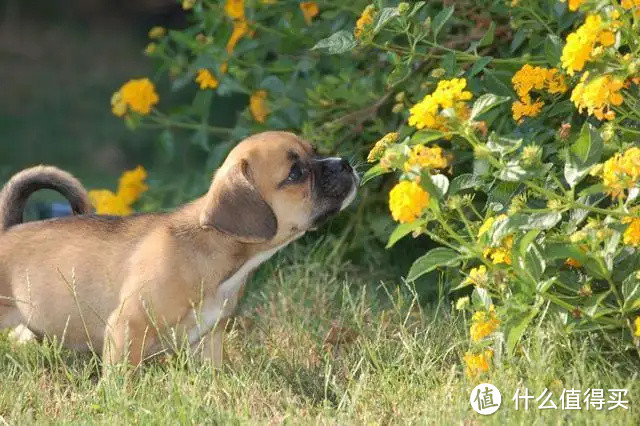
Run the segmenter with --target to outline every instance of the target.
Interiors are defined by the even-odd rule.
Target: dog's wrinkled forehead
[[[268,172],[276,177],[288,170],[292,162],[297,159],[309,159],[315,156],[314,149],[310,143],[300,138],[293,133],[277,131],[268,131],[251,136],[239,143],[230,153],[224,165],[231,165],[243,160],[247,160],[254,173]],[[266,178],[266,176],[261,176],[261,178]]]

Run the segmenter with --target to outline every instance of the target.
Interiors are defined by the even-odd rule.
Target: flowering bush
[[[636,0],[568,0],[490,0],[435,3],[417,2],[301,2],[290,0],[183,0],[183,8],[191,13],[192,25],[181,31],[152,28],[146,54],[159,60],[161,75],[168,74],[173,90],[193,93],[193,100],[176,107],[160,99],[146,78],[128,82],[112,97],[113,112],[132,126],[160,127],[164,144],[190,133],[190,139],[209,153],[209,166],[214,169],[233,145],[248,134],[267,129],[291,129],[301,132],[323,152],[335,151],[374,163],[364,176],[363,199],[350,229],[358,238],[342,239],[366,247],[368,238],[384,236],[391,218],[399,223],[388,239],[388,247],[409,236],[425,236],[440,245],[416,260],[406,276],[410,282],[439,269],[458,309],[470,312],[470,349],[464,358],[469,376],[482,374],[505,355],[515,356],[533,319],[560,321],[568,332],[605,331],[625,340],[638,351],[640,332],[640,211],[638,205],[640,106],[638,99],[640,79],[640,3]],[[233,127],[217,126],[210,112],[231,93],[244,95],[245,105]],[[359,231],[361,226],[372,228],[373,234]],[[391,191],[379,191],[391,182]]]

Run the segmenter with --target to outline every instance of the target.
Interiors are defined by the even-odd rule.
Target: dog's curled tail
[[[13,226],[22,223],[24,210],[29,196],[40,189],[52,189],[63,195],[69,202],[74,214],[87,214],[91,212],[91,206],[87,192],[80,182],[70,174],[55,167],[42,165],[26,169],[13,176],[6,184],[0,193],[0,233]]]

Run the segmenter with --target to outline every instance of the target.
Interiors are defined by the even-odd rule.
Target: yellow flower
[[[574,258],[568,258],[565,260],[565,264],[574,268],[578,268],[582,266],[581,262]]]
[[[615,42],[615,35],[613,32],[609,31],[603,31],[599,36],[599,43],[606,47],[612,46]]]
[[[465,102],[472,98],[471,92],[465,90],[467,82],[463,79],[455,78],[451,80],[441,80],[438,84],[436,90],[431,94],[424,97],[422,101],[415,105],[410,110],[409,125],[416,127],[417,129],[428,128],[439,130],[447,131],[446,122],[446,118],[439,114],[440,109],[454,108],[456,115],[460,118],[464,118],[466,114],[466,107]]]
[[[392,132],[387,134],[382,138],[376,142],[374,146],[371,150],[367,157],[367,161],[371,163],[377,161],[381,159],[387,147],[394,143],[398,140],[399,136],[398,132]]]
[[[566,70],[569,75],[573,75],[577,71],[581,71],[590,59],[597,42],[606,45],[602,42],[607,42],[611,41],[609,36],[605,36],[604,39],[600,39],[603,28],[602,18],[598,15],[588,15],[584,24],[575,31],[567,36],[565,45],[561,57],[562,67]]]
[[[422,145],[415,145],[412,150],[408,160],[405,162],[404,167],[405,171],[409,171],[415,167],[433,169],[444,169],[448,166],[448,162],[441,147],[437,146],[431,147],[426,147]]]
[[[497,318],[494,306],[491,304],[489,312],[483,311],[478,311],[473,314],[472,319],[472,324],[470,328],[470,334],[473,341],[477,342],[491,334],[498,329],[500,322]]]
[[[517,101],[512,104],[512,111],[513,119],[519,122],[523,120],[524,117],[535,117],[540,113],[544,103],[539,100],[533,103],[530,103],[530,98],[528,103],[524,103],[520,101]]]
[[[508,217],[504,214],[502,214],[495,217],[488,217],[483,223],[480,227],[478,231],[478,237],[480,237],[488,231],[492,226],[496,220],[502,220]]]
[[[487,268],[483,265],[480,266],[472,269],[471,270],[468,275],[462,283],[466,283],[473,284],[479,287],[486,287],[488,280]]]
[[[511,255],[511,251],[513,244],[513,236],[509,235],[503,239],[500,246],[495,248],[491,247],[486,248],[483,252],[483,256],[487,259],[491,260],[493,264],[499,264],[503,263],[509,265],[512,263]]]
[[[624,233],[623,238],[624,244],[630,245],[637,248],[640,244],[640,218],[625,218],[622,223],[630,223],[626,229]]]
[[[95,209],[97,214],[114,215],[124,216],[132,214],[132,210],[128,204],[121,198],[109,190],[91,190],[88,194],[90,200]]]
[[[267,91],[263,90],[259,90],[251,95],[249,102],[249,106],[250,112],[256,122],[264,123],[267,117],[270,112],[269,108],[267,104]]]
[[[525,98],[532,89],[540,90],[544,89],[548,73],[548,69],[541,67],[535,67],[529,64],[525,64],[522,68],[517,71],[512,78],[513,87],[520,98]]]
[[[363,35],[361,34],[365,31],[365,27],[371,26],[373,24],[373,20],[376,13],[375,5],[369,4],[363,11],[359,18],[356,22],[356,26],[354,32],[355,37],[359,39]]]
[[[233,30],[231,35],[227,43],[226,48],[227,53],[231,54],[234,50],[237,44],[242,37],[249,33],[249,26],[247,20],[241,19],[243,20],[238,20],[233,22]]]
[[[144,182],[147,177],[147,173],[143,166],[139,166],[133,170],[125,171],[122,175],[119,180],[118,192],[117,194],[127,205],[131,205],[139,199],[141,194],[148,190],[148,186]]]
[[[635,320],[635,329],[634,336],[640,337],[640,316],[637,316]]]
[[[148,33],[148,37],[151,39],[159,39],[163,37],[166,33],[166,29],[164,27],[158,26],[154,26],[156,27],[151,28]]]
[[[622,0],[621,3],[622,8],[626,9],[624,10],[629,10],[635,7],[640,7],[640,0]]]
[[[145,49],[144,52],[146,55],[152,55],[155,51],[157,47],[156,43],[151,42],[151,43],[148,44]]]
[[[631,147],[622,154],[616,154],[605,162],[602,171],[603,182],[607,188],[609,193],[614,197],[623,197],[625,189],[630,189],[636,186],[640,177],[640,148],[636,147]]]
[[[488,349],[483,352],[475,356],[472,352],[467,352],[464,357],[464,359],[466,366],[465,370],[466,374],[469,378],[473,378],[489,370],[492,357],[494,351]]]
[[[244,0],[227,0],[224,9],[227,16],[233,20],[244,20],[245,16],[245,9]]]
[[[569,10],[574,11],[578,10],[581,4],[585,2],[585,0],[568,0],[568,4]]]
[[[214,75],[210,71],[206,69],[200,69],[197,76],[195,80],[200,85],[200,89],[209,89],[207,88],[215,89],[219,85],[218,81]]]
[[[308,1],[304,2],[300,2],[299,7],[303,14],[304,19],[307,25],[311,25],[313,18],[319,14],[319,9],[318,4],[314,1]]]
[[[390,191],[389,198],[389,206],[393,219],[401,223],[409,223],[413,222],[420,217],[424,209],[428,206],[430,199],[429,194],[420,187],[416,182],[410,181],[401,181]]]
[[[182,6],[183,10],[188,10],[192,9],[195,4],[196,0],[183,0],[182,2]]]
[[[118,92],[114,93],[111,99],[112,110],[115,115],[122,116],[129,110],[133,111],[140,114],[145,115],[149,114],[153,106],[159,102],[159,98],[156,92],[153,83],[147,78],[133,79],[123,85]]]
[[[585,73],[582,78],[580,83],[577,84],[571,95],[571,99],[581,113],[585,108],[589,114],[593,115],[600,120],[612,120],[615,116],[615,112],[610,109],[611,105],[618,106],[623,103],[623,98],[620,92],[624,85],[623,81],[608,75],[599,76],[585,83],[590,73]]]
[[[547,71],[546,84],[547,89],[549,93],[554,94],[560,94],[566,92],[568,89],[568,87],[563,76],[558,69],[552,68]]]

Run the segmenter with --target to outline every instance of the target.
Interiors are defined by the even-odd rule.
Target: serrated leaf
[[[456,66],[457,62],[455,53],[451,52],[449,52],[444,55],[441,61],[441,67],[445,70],[447,75],[451,75],[452,76],[456,74]]]
[[[478,44],[479,47],[487,46],[493,43],[494,38],[495,34],[495,29],[496,27],[495,22],[492,21],[488,30],[487,31],[479,41]]]
[[[472,293],[471,297],[473,306],[477,309],[482,309],[489,310],[492,304],[492,300],[486,289],[479,287],[475,287]]]
[[[452,15],[454,11],[454,6],[450,6],[442,9],[434,18],[432,22],[433,39],[436,40],[439,33],[449,19]]]
[[[335,33],[329,37],[319,41],[311,50],[318,50],[328,54],[341,54],[351,50],[357,46],[357,42],[352,32],[342,30]]]
[[[538,309],[534,308],[527,312],[511,316],[511,317],[506,325],[506,344],[507,352],[512,355],[515,353],[516,346],[524,334],[528,326],[538,313]]]
[[[518,139],[514,139],[500,136],[497,133],[493,132],[488,136],[487,148],[493,152],[499,153],[502,155],[510,153],[515,151],[521,146],[522,142],[522,138]]]
[[[431,250],[414,262],[410,269],[407,277],[407,281],[413,281],[425,274],[434,270],[439,267],[456,265],[461,262],[462,258],[459,253],[448,248],[440,247]]]
[[[481,96],[474,102],[470,116],[470,119],[473,120],[482,114],[487,112],[497,106],[509,100],[509,98],[505,96],[499,96],[492,94],[485,94]]]
[[[360,185],[362,186],[372,179],[376,177],[390,172],[390,170],[383,167],[379,164],[377,164],[372,167],[366,171],[362,178]]]
[[[506,81],[510,81],[510,75],[509,77],[505,74],[496,72],[489,69],[485,69],[482,82],[488,91],[497,95],[504,96],[511,98],[511,97],[515,96],[512,86],[501,79],[500,76],[502,76]]]
[[[559,64],[562,53],[563,48],[563,44],[561,38],[554,34],[548,34],[545,40],[544,45],[545,56],[547,63],[553,66]]]
[[[453,195],[457,193],[462,190],[474,188],[480,185],[484,181],[480,177],[473,174],[467,173],[469,174],[462,174],[455,177],[451,182],[449,188],[449,194]]]
[[[540,279],[546,268],[546,262],[540,250],[535,243],[529,246],[525,254],[524,259],[521,259],[521,268],[529,273],[536,282]]]
[[[407,235],[411,233],[422,226],[428,222],[426,219],[418,219],[413,222],[409,223],[398,224],[389,237],[387,244],[385,248],[390,248],[394,245],[401,239]]]
[[[408,143],[409,145],[424,144],[443,138],[445,136],[443,132],[435,130],[420,130],[413,134],[410,139]]]
[[[473,77],[479,73],[493,60],[493,56],[484,56],[486,57],[482,57],[475,61],[468,74],[469,77]]]
[[[392,19],[400,15],[397,7],[386,7],[381,10],[377,15],[374,23],[373,30],[373,34],[376,34],[383,29],[386,24]]]
[[[528,172],[520,166],[518,160],[508,162],[497,174],[496,177],[502,181],[513,182],[519,182],[523,180],[529,176],[529,172]]]

